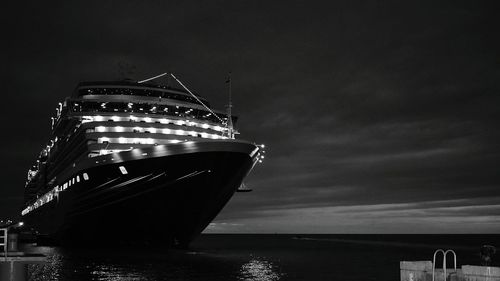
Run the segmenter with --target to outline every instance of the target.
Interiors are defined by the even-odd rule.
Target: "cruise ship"
[[[78,85],[71,96],[58,104],[52,123],[51,137],[28,172],[25,190],[25,204],[21,213],[25,225],[47,240],[61,245],[88,244],[156,244],[185,247],[205,229],[237,191],[249,191],[244,187],[243,180],[257,163],[262,162],[264,146],[234,138],[238,133],[233,127],[237,118],[231,114],[231,102],[227,111],[218,111],[212,108],[206,99],[192,92],[172,74],[180,87],[158,85],[148,80],[143,81],[83,82]]]

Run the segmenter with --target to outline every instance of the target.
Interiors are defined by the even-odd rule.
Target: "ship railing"
[[[8,234],[8,228],[0,228],[0,247],[2,247],[3,254],[5,259],[7,259],[7,252]]]

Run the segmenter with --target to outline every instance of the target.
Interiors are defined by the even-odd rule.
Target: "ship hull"
[[[259,149],[254,144],[218,141],[161,146],[111,155],[95,161],[100,165],[81,164],[84,169],[73,171],[77,174],[86,173],[90,177],[58,193],[51,202],[45,204],[24,217],[26,224],[51,240],[63,245],[104,244],[110,245],[131,244],[143,245],[150,244],[169,246],[177,245],[186,247],[212,221],[229,200],[252,168],[256,161],[254,153]]]

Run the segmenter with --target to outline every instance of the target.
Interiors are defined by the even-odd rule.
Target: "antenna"
[[[231,72],[228,73],[228,79],[227,77],[226,83],[229,83],[228,88],[229,102],[227,106],[227,121],[228,133],[228,137],[232,139],[234,138],[234,130],[232,120],[232,91]]]

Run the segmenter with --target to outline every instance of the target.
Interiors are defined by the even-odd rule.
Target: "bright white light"
[[[83,177],[85,181],[89,180],[89,177],[87,173],[83,173]]]
[[[115,127],[115,131],[118,132],[123,132],[124,130],[124,128],[120,126],[116,126],[118,127]]]
[[[129,174],[128,173],[128,172],[124,166],[119,166],[119,169],[123,175]]]
[[[123,144],[126,143],[127,143],[127,139],[123,137],[119,137],[118,139],[119,143]]]

